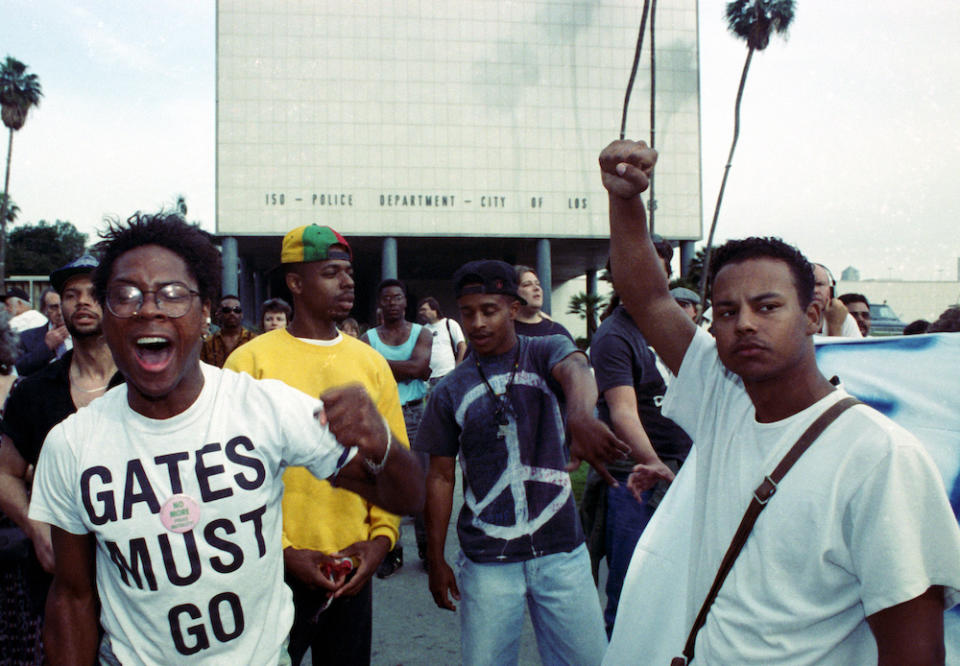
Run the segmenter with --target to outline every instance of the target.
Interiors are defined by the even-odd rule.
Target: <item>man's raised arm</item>
[[[604,187],[608,190],[611,237],[611,266],[614,282],[623,303],[645,338],[654,348],[672,372],[677,373],[687,348],[695,332],[695,325],[670,295],[666,276],[649,234],[643,202],[639,196],[649,185],[649,176],[657,160],[657,153],[642,142],[616,141],[605,148],[599,158]]]

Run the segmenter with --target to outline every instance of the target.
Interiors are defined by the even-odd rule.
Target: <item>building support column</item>
[[[221,294],[238,294],[238,286],[239,264],[237,240],[233,237],[226,237],[222,239],[222,279]]]
[[[259,310],[260,304],[266,300],[266,287],[263,272],[258,270],[252,272],[253,290],[254,299],[253,308],[251,311],[252,317],[252,321],[255,326],[259,327],[261,314]]]
[[[597,269],[588,269],[585,274],[586,278],[586,291],[588,298],[588,303],[586,307],[587,313],[587,335],[589,341],[593,335],[596,331],[597,324],[601,313],[594,304],[598,295],[598,274]]]
[[[680,254],[681,276],[686,278],[689,274],[692,261],[695,256],[695,241],[691,240],[680,241]]]
[[[249,268],[251,262],[248,257],[239,257],[239,266],[240,270],[237,279],[238,285],[236,291],[232,292],[238,296],[243,310],[243,323],[248,327],[257,325],[256,315],[257,313],[257,304],[253,277],[252,272]]]
[[[539,239],[537,242],[537,261],[536,268],[543,292],[543,305],[542,310],[551,315],[552,279],[551,249],[549,239]]]
[[[598,273],[596,269],[588,269],[586,272],[586,293],[591,297],[595,297],[598,292]]]
[[[381,266],[381,280],[392,279],[397,279],[398,275],[397,262],[397,242],[395,237],[387,237],[383,239]]]

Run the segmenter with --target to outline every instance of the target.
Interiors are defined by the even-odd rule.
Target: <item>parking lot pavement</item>
[[[456,613],[439,609],[435,604],[428,588],[428,575],[418,559],[412,519],[404,518],[402,525],[401,542],[404,548],[404,566],[390,578],[384,580],[373,578],[373,633],[371,663],[375,666],[455,665],[460,663],[460,633],[459,618]],[[446,545],[446,560],[453,567],[459,550],[455,524],[462,502],[461,484],[458,477],[451,523],[448,529]],[[520,664],[539,664],[535,638],[529,617],[525,617],[520,652]]]

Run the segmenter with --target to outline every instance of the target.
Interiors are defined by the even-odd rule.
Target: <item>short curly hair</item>
[[[265,328],[265,316],[269,313],[283,313],[288,323],[292,320],[292,307],[282,298],[276,297],[265,300],[261,306],[261,312],[260,325],[261,329]]]
[[[417,311],[425,304],[431,309],[437,312],[437,316],[441,318],[443,317],[442,311],[438,301],[432,296],[428,296],[421,299],[420,300],[417,305]]]
[[[865,295],[859,293],[852,292],[843,294],[838,297],[840,301],[844,303],[844,305],[850,305],[854,303],[862,303],[869,308],[869,302]]]
[[[781,239],[773,237],[749,237],[741,240],[731,240],[715,249],[711,260],[710,281],[710,290],[712,294],[717,273],[727,264],[738,263],[751,259],[768,258],[784,261],[788,266],[792,274],[801,308],[806,308],[813,299],[814,289],[814,278],[812,265],[798,248],[786,243]]]
[[[955,305],[947,308],[927,329],[926,333],[949,332],[956,332],[960,331],[960,306]]]
[[[115,263],[123,254],[143,246],[154,245],[165,248],[182,258],[190,275],[197,281],[199,294],[203,302],[211,303],[216,300],[221,287],[222,262],[220,253],[211,241],[211,236],[197,225],[188,223],[178,214],[167,213],[145,214],[138,211],[123,223],[116,220],[110,221],[107,229],[99,235],[104,239],[95,246],[101,261],[92,278],[98,301],[104,304],[108,282]]]
[[[378,300],[383,290],[389,287],[399,287],[402,291],[405,298],[408,296],[407,286],[401,280],[394,278],[387,278],[380,282],[377,287]]]

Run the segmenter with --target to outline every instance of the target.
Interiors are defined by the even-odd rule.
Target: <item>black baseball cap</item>
[[[30,298],[26,291],[19,287],[12,287],[1,297],[4,302],[11,297],[15,297],[29,303],[31,299]]]
[[[515,270],[511,265],[499,260],[476,260],[465,264],[455,272],[453,278],[455,295],[457,299],[466,294],[500,294],[510,296],[525,305],[526,301],[519,296]]]

